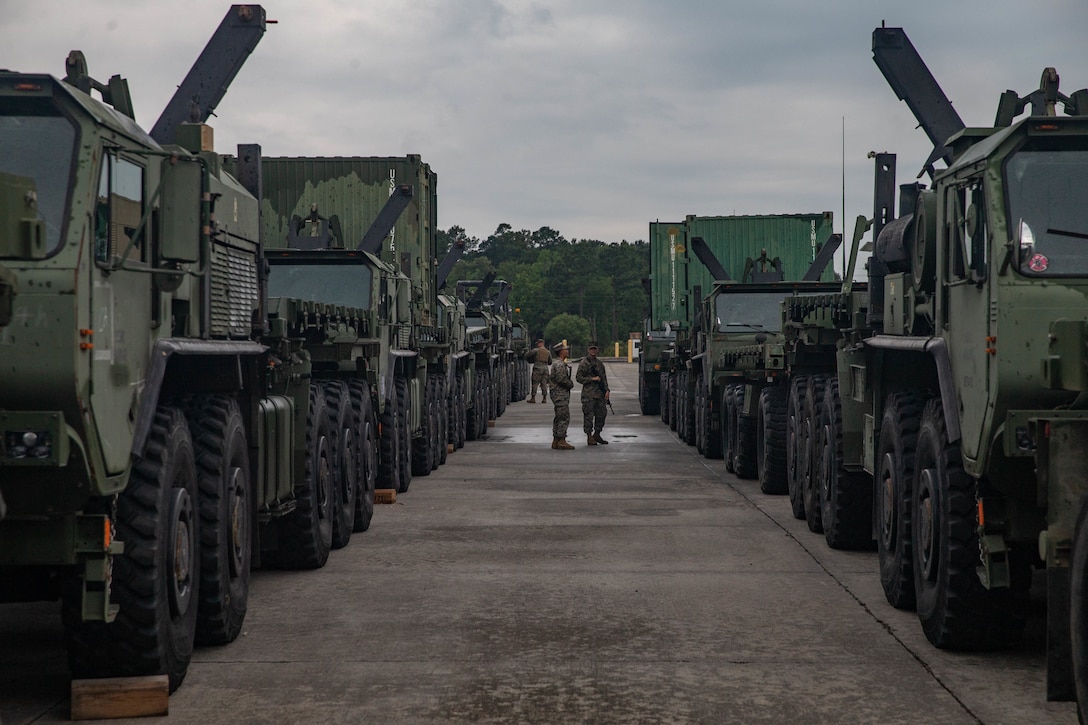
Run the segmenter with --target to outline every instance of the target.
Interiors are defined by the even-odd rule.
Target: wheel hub
[[[330,519],[331,513],[329,509],[331,500],[330,471],[329,461],[326,455],[323,454],[319,456],[317,487],[318,509],[319,515],[321,519]],[[328,449],[327,442],[327,438],[323,437],[319,443],[319,450],[323,452]]]
[[[170,500],[170,520],[168,559],[167,563],[169,580],[168,597],[173,616],[181,616],[187,611],[192,598],[193,578],[192,566],[195,542],[194,537],[192,500],[187,490],[182,488],[172,489],[172,496]]]
[[[935,576],[937,544],[935,540],[937,533],[937,527],[933,500],[936,471],[930,467],[921,472],[918,510],[919,522],[919,549],[923,573],[927,580],[932,580]]]
[[[238,577],[243,572],[245,559],[248,547],[248,533],[249,521],[246,510],[245,499],[245,481],[241,468],[233,467],[229,473],[230,536],[231,534],[229,567],[231,576]]]
[[[895,545],[896,535],[896,503],[894,479],[892,471],[894,462],[891,454],[886,454],[882,465],[881,508],[880,514],[882,542],[886,551],[891,551]]]

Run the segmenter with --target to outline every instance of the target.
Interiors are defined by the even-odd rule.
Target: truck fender
[[[952,370],[946,342],[942,337],[908,337],[888,335],[875,335],[864,340],[865,345],[872,348],[927,353],[933,358],[938,378],[940,392],[949,442],[960,441],[961,432]]]
[[[268,347],[252,341],[201,340],[174,338],[163,338],[153,344],[146,377],[141,395],[140,405],[134,426],[134,435],[131,455],[136,459],[144,454],[144,449],[166,376],[168,364],[174,355],[197,356],[205,357],[210,356],[254,356],[264,354]]]

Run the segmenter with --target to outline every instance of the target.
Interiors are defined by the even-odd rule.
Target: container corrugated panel
[[[688,293],[687,280],[689,263],[687,252],[687,234],[684,222],[650,222],[649,229],[651,292],[650,309],[651,329],[662,330],[668,322],[674,327],[686,327],[691,307]]]
[[[758,259],[765,249],[769,259],[779,258],[786,281],[797,281],[804,277],[819,248],[833,232],[833,212],[807,214],[735,216],[689,216],[685,221],[687,238],[702,237],[734,280],[741,280],[748,259]],[[688,289],[700,286],[704,295],[708,293],[714,281],[709,272],[693,253],[689,253]],[[824,281],[834,281],[834,267],[829,263],[820,277]]]
[[[264,245],[269,248],[285,247],[292,216],[307,217],[314,203],[320,216],[330,218],[335,214],[343,232],[345,248],[355,248],[398,185],[407,184],[414,186],[414,196],[383,243],[379,257],[404,272],[421,292],[424,300],[433,300],[436,292],[431,285],[437,270],[437,174],[415,154],[402,157],[262,157],[262,228]],[[432,310],[437,306],[435,302],[427,306]]]

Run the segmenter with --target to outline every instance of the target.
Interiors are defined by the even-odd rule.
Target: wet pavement
[[[1021,646],[1002,653],[966,654],[937,651],[925,640],[914,614],[889,607],[880,588],[875,552],[835,552],[791,515],[788,498],[762,495],[754,481],[741,481],[681,442],[657,418],[638,414],[635,365],[608,363],[615,410],[603,432],[609,446],[586,447],[577,394],[572,401],[571,452],[550,449],[552,405],[512,403],[482,441],[470,442],[428,477],[417,477],[396,504],[378,507],[372,527],[314,572],[255,571],[244,632],[231,646],[196,650],[186,682],[170,699],[170,721],[250,723],[465,722],[522,723],[753,723],[1076,723],[1075,705],[1045,701],[1045,658],[1041,602]],[[0,605],[0,719],[6,724],[55,722],[68,719],[68,687],[58,609],[52,604]]]

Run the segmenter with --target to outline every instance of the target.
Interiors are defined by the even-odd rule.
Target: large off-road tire
[[[693,377],[691,371],[686,371],[684,379],[684,397],[685,413],[683,422],[684,430],[684,440],[688,445],[693,446],[696,444],[695,433],[696,435],[695,424],[697,411],[695,401],[695,390]]]
[[[234,398],[223,396],[198,396],[185,407],[194,448],[198,483],[198,507],[200,518],[200,582],[195,643],[205,645],[220,645],[233,641],[240,633],[247,609],[255,512],[253,494],[250,482],[248,450],[243,420],[238,404]]]
[[[742,412],[745,405],[745,385],[735,385],[736,435],[734,442],[734,471],[738,478],[745,479],[754,479],[757,475],[756,438],[755,425],[755,420]]]
[[[663,370],[660,375],[659,396],[659,412],[662,423],[666,425],[670,425],[672,399],[671,396],[671,387],[670,374]]]
[[[698,453],[705,454],[707,443],[707,426],[706,422],[708,414],[706,402],[706,395],[703,376],[701,372],[696,378],[694,389],[693,434],[694,444]]]
[[[453,393],[451,401],[451,415],[453,416],[454,424],[450,439],[456,449],[463,448],[467,437],[468,414],[466,396],[465,379],[462,371],[458,371],[455,376]]]
[[[332,549],[339,549],[347,546],[353,533],[358,491],[358,479],[357,442],[355,436],[355,423],[351,407],[351,397],[346,383],[339,381],[328,381],[323,384],[330,423],[330,442],[334,458],[331,470],[334,498],[332,511],[333,525]]]
[[[638,367],[638,392],[640,411],[643,415],[657,415],[661,413],[661,400],[660,389],[651,387],[648,381],[645,370],[646,365],[641,358]]]
[[[81,582],[74,575],[65,590],[63,616],[70,669],[74,678],[168,675],[170,693],[176,690],[185,677],[194,646],[199,597],[200,578],[198,488],[193,446],[185,416],[179,408],[161,405],[156,411],[143,456],[134,462],[127,486],[118,496],[114,536],[125,544],[124,553],[113,558],[112,601],[121,607],[113,623],[81,622]]]
[[[374,510],[374,494],[377,482],[378,458],[377,426],[373,411],[369,384],[361,380],[353,380],[349,383],[356,448],[356,472],[357,492],[355,500],[355,514],[353,530],[357,533],[367,531],[372,521]]]
[[[912,502],[912,491],[918,430],[924,400],[921,395],[913,391],[889,394],[884,407],[876,456],[876,473],[874,485],[877,546],[881,583],[887,600],[894,607],[901,609],[913,609],[915,605],[911,520]]]
[[[499,369],[499,379],[500,383],[499,388],[497,415],[501,417],[504,413],[510,398],[510,370],[509,363],[503,363]]]
[[[680,415],[680,374],[677,370],[669,374],[669,400],[668,423],[670,430],[678,432]]]
[[[720,419],[721,413],[720,406],[710,404],[717,399],[715,390],[712,388],[704,394],[705,407],[706,405],[704,427],[705,425],[706,449],[704,453],[706,458],[714,460],[722,459],[724,455],[723,448],[723,438],[720,428]],[[719,429],[715,430],[714,422],[719,422]]]
[[[912,532],[917,613],[927,639],[938,648],[959,649],[982,649],[1014,644],[1025,621],[1014,600],[1016,593],[1010,589],[986,590],[978,578],[977,569],[981,564],[977,530],[975,481],[963,471],[959,445],[948,441],[941,399],[935,398],[928,401],[923,409],[917,442],[912,497]]]
[[[804,401],[809,381],[808,376],[798,375],[791,378],[787,401],[786,436],[786,472],[787,488],[794,517],[802,520],[806,519],[803,494],[804,480],[804,438],[803,415]]]
[[[688,372],[684,370],[677,373],[676,395],[677,399],[676,405],[677,423],[676,431],[679,438],[682,442],[687,443],[688,439],[687,433],[689,420],[689,412],[690,404],[688,396],[689,387],[688,380]]]
[[[494,372],[489,370],[484,377],[484,385],[481,393],[485,414],[483,422],[483,430],[486,433],[496,419],[496,415],[494,409]]]
[[[676,395],[677,433],[681,441],[687,443],[687,433],[689,422],[689,412],[690,404],[688,395],[689,387],[687,370],[677,373]]]
[[[438,440],[438,454],[437,465],[442,465],[447,461],[450,429],[450,397],[446,375],[444,373],[435,376],[437,395],[437,414],[439,423]]]
[[[450,389],[446,401],[447,408],[446,415],[449,422],[447,432],[446,443],[453,446],[455,451],[458,447],[458,378],[455,374],[450,385]]]
[[[439,382],[436,376],[428,375],[428,382],[430,389],[430,403],[426,408],[430,427],[429,432],[431,440],[431,454],[430,471],[436,470],[440,464],[441,449],[443,449],[441,437],[442,432]]]
[[[1088,720],[1088,494],[1081,497],[1080,508],[1075,529],[1071,561],[1070,582],[1071,586],[1070,606],[1071,617],[1070,624],[1073,672],[1080,719],[1083,724]]]
[[[830,376],[827,380],[821,412],[817,453],[817,486],[824,535],[829,547],[839,549],[867,549],[872,547],[872,481],[864,472],[850,471],[844,466],[842,410],[837,376]]]
[[[404,377],[397,377],[394,382],[395,391],[398,401],[398,407],[402,412],[400,420],[401,457],[399,463],[401,471],[400,476],[400,486],[397,493],[405,493],[409,488],[413,474],[411,465],[413,444],[411,433],[411,423],[409,381]]]
[[[786,436],[787,415],[786,408],[786,392],[781,386],[773,385],[761,389],[756,426],[756,444],[757,474],[761,491],[766,494],[787,494],[788,490],[786,465],[787,461]]]
[[[335,474],[336,458],[333,446],[332,425],[330,421],[323,388],[319,383],[310,383],[309,408],[306,421],[306,444],[305,477],[301,486],[295,485],[296,508],[278,520],[279,532],[277,561],[280,566],[291,569],[314,569],[322,567],[327,561],[332,545],[337,500]]]
[[[736,438],[737,433],[736,385],[726,385],[724,389],[722,407],[724,417],[722,426],[723,434],[723,452],[726,470],[735,473]]]
[[[436,432],[434,428],[436,420],[435,400],[432,376],[427,376],[424,386],[423,405],[422,436],[413,439],[411,466],[412,474],[418,476],[426,476],[430,474],[435,456]]]
[[[818,467],[819,425],[824,393],[825,379],[824,375],[812,375],[809,379],[805,397],[802,418],[802,450],[803,456],[801,462],[803,472],[802,483],[802,494],[804,505],[806,522],[810,531],[822,534],[822,513],[819,502],[818,479]]]
[[[400,407],[398,391],[395,382],[390,398],[385,403],[384,410],[380,416],[380,432],[377,487],[399,491],[401,487],[402,457],[402,433],[404,410]]]
[[[467,412],[466,431],[466,440],[471,441],[478,440],[486,430],[487,422],[483,391],[483,375],[478,372],[473,375],[473,386],[471,391],[466,391],[466,396],[471,398],[472,406]]]

